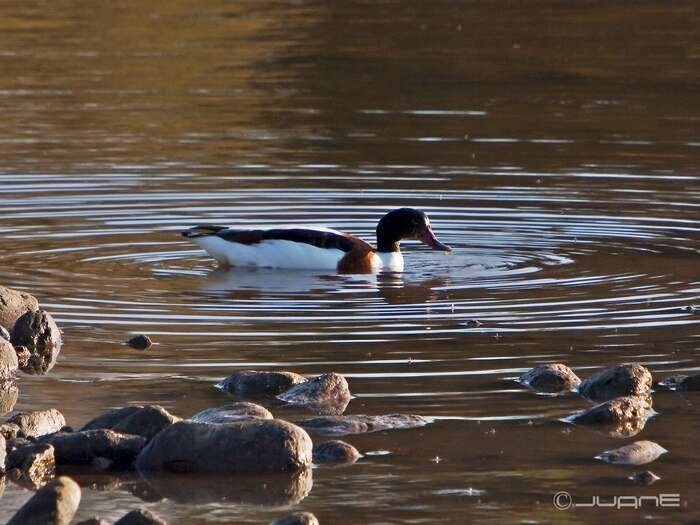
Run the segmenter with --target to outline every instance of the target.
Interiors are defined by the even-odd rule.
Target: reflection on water
[[[542,362],[563,361],[584,378],[603,367],[637,360],[650,368],[656,379],[697,370],[699,315],[687,306],[700,303],[700,219],[697,7],[689,2],[627,6],[557,2],[510,5],[458,2],[295,2],[160,1],[79,6],[8,2],[0,22],[0,211],[0,283],[32,291],[61,324],[66,342],[56,367],[46,377],[20,376],[17,389],[0,391],[0,412],[60,406],[74,428],[109,408],[132,403],[158,403],[184,418],[228,399],[212,385],[238,369],[285,369],[309,375],[332,371],[347,375],[354,396],[345,414],[420,414],[436,421],[424,428],[347,437],[366,457],[344,469],[317,468],[300,482],[145,479],[86,473],[80,520],[96,514],[112,519],[144,504],[175,523],[266,522],[284,513],[272,504],[313,512],[325,523],[453,523],[457,515],[468,521],[589,521],[612,512],[562,514],[550,505],[552,494],[640,494],[620,466],[599,464],[592,458],[633,435],[655,441],[671,452],[652,465],[665,492],[682,494],[684,519],[698,520],[691,498],[698,488],[692,442],[698,414],[693,393],[656,392],[657,416],[645,424],[599,433],[558,421],[588,404],[574,395],[537,397],[512,381],[526,369]],[[177,233],[203,221],[249,227],[286,223],[328,225],[373,241],[377,219],[399,205],[428,211],[435,231],[455,251],[440,255],[410,241],[404,245],[406,272],[354,277],[302,271],[221,269]],[[5,489],[0,517],[5,520],[30,494],[11,483]],[[121,344],[134,332],[150,334],[157,344],[139,353]],[[269,407],[276,416],[298,422],[311,413],[276,402]],[[645,518],[676,519],[668,510],[647,508]],[[638,521],[640,513],[609,514],[616,521]]]

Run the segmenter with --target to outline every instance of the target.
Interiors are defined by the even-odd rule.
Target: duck
[[[250,267],[320,270],[330,270],[346,274],[374,273],[382,270],[386,271],[403,272],[404,262],[399,243],[406,239],[419,240],[434,250],[449,252],[451,248],[439,241],[433,231],[427,214],[417,209],[404,207],[387,212],[379,221],[376,228],[376,247],[360,238],[339,230],[313,226],[285,226],[268,229],[244,229],[208,224],[198,225],[181,232],[183,236],[196,244],[224,266],[233,267],[241,266]]]

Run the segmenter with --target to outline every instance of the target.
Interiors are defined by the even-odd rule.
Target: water
[[[60,323],[67,341],[58,364],[47,377],[20,376],[17,410],[59,407],[75,428],[109,408],[132,403],[157,403],[183,417],[230,400],[212,385],[238,369],[284,369],[310,375],[332,370],[346,375],[355,396],[346,413],[413,413],[436,418],[425,428],[347,437],[366,456],[350,468],[316,468],[301,480],[194,479],[159,488],[162,500],[137,477],[84,476],[80,519],[97,514],[114,520],[131,508],[149,507],[174,523],[264,523],[293,510],[312,510],[323,523],[432,523],[670,519],[697,522],[697,394],[655,393],[657,412],[637,438],[654,440],[670,451],[649,467],[663,480],[645,489],[626,480],[636,469],[597,462],[596,454],[631,442],[562,423],[559,419],[587,405],[580,398],[536,396],[513,381],[522,371],[542,362],[563,361],[584,377],[604,367],[634,361],[648,365],[657,381],[673,373],[698,371],[699,317],[683,307],[700,303],[700,134],[698,12],[693,2],[620,6],[598,3],[534,2],[526,6],[461,2],[355,2],[122,2],[85,6],[6,3],[0,25],[0,191],[0,283],[33,292]],[[202,221],[247,226],[285,223],[329,225],[374,241],[374,227],[384,211],[409,205],[426,210],[440,239],[453,247],[452,254],[431,252],[413,242],[405,243],[406,272],[362,277],[282,270],[221,270],[177,232]],[[562,489],[580,497],[679,493],[682,509],[557,511],[551,497]],[[31,494],[10,482],[5,489],[0,516],[5,521]],[[146,353],[128,349],[121,342],[143,331],[159,343]],[[275,415],[293,420],[308,415],[304,410],[272,406]]]

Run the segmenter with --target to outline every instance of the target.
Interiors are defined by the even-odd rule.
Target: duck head
[[[382,252],[399,252],[399,242],[404,239],[419,240],[434,250],[451,251],[451,248],[440,242],[433,232],[428,217],[424,212],[411,208],[400,208],[387,213],[379,222],[376,230],[377,242],[377,251]]]

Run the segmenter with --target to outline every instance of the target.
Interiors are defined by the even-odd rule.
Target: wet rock
[[[672,376],[659,383],[660,385],[672,390],[683,391],[696,391],[700,390],[700,374],[690,376],[684,375],[678,375]]]
[[[409,429],[424,426],[432,422],[432,420],[418,415],[391,414],[374,416],[366,415],[326,416],[315,417],[296,422],[300,426],[310,432],[320,435],[342,435],[366,433],[387,430]]]
[[[145,509],[140,509],[138,510],[134,510],[130,512],[117,521],[114,525],[167,525],[167,522],[154,513]]]
[[[74,525],[110,525],[110,522],[104,519],[103,519],[96,516],[79,522]]]
[[[18,365],[20,369],[24,370],[29,367],[32,355],[28,348],[23,346],[22,346],[15,348],[18,361]]]
[[[5,437],[0,435],[0,478],[4,474],[6,470],[5,468],[6,462],[7,448],[6,441]]]
[[[255,474],[223,474],[211,475],[211,473],[196,474],[190,473],[185,475],[162,472],[144,472],[142,473],[151,491],[143,491],[135,495],[143,499],[142,493],[146,492],[151,500],[167,499],[180,504],[195,505],[203,505],[216,502],[224,502],[227,506],[236,505],[267,507],[284,507],[299,504],[310,492],[313,486],[312,468],[307,467],[294,472]]]
[[[623,396],[645,396],[650,393],[652,385],[652,376],[646,367],[636,363],[607,369],[600,372],[581,382],[578,389],[579,393],[583,396],[596,401],[604,401]]]
[[[7,439],[12,439],[22,435],[22,433],[18,425],[11,423],[4,423],[0,425],[0,435]]]
[[[628,478],[638,484],[646,486],[649,486],[661,479],[661,478],[652,472],[648,470],[643,472],[633,474],[633,475]]]
[[[3,339],[7,341],[7,342],[11,342],[11,337],[9,332],[1,325],[0,326],[0,339]]]
[[[635,442],[617,449],[606,451],[595,457],[609,463],[631,465],[640,465],[652,462],[660,456],[668,451],[656,443],[651,441],[644,440]]]
[[[277,398],[290,404],[305,406],[320,413],[338,415],[343,413],[351,398],[349,387],[347,381],[342,375],[335,373],[326,373],[294,386],[288,390],[277,396]]]
[[[165,428],[181,420],[180,418],[171,414],[165,409],[158,405],[146,405],[144,406],[130,406],[110,411],[90,421],[83,426],[82,430],[105,429],[111,429],[118,433],[140,435],[150,441],[156,434]]]
[[[0,381],[0,416],[10,413],[13,410],[18,398],[18,389],[15,383],[11,381]],[[4,425],[0,425],[1,428]]]
[[[59,354],[62,342],[60,330],[51,316],[46,311],[28,311],[16,321],[11,333],[11,340],[15,348],[24,347],[29,351],[30,355],[26,364],[22,363],[21,369],[26,373],[35,374],[43,374],[52,369]],[[24,357],[19,360],[24,361]]]
[[[309,512],[299,512],[277,519],[270,523],[270,525],[319,525],[319,522],[315,515]]]
[[[276,396],[288,390],[292,387],[306,381],[305,377],[295,373],[284,371],[241,371],[233,374],[216,385],[220,389],[236,396],[243,397]]]
[[[12,344],[3,338],[0,338],[0,381],[11,380],[18,368],[18,361],[16,352]]]
[[[273,415],[265,408],[258,404],[247,402],[238,402],[218,407],[206,409],[192,416],[189,421],[204,423],[228,423],[241,421],[251,419],[273,419]]]
[[[11,417],[7,422],[17,424],[24,436],[36,437],[57,432],[66,425],[66,421],[62,413],[56,409],[52,409],[33,411],[20,412]]]
[[[148,336],[143,334],[139,334],[129,339],[126,344],[132,348],[140,350],[146,350],[152,346],[153,344],[152,340]]]
[[[77,483],[65,476],[61,476],[42,488],[23,506],[19,510],[6,525],[25,525],[29,524],[46,525],[69,525],[78,508],[81,497],[81,490]]]
[[[677,375],[670,376],[659,382],[658,385],[671,390],[677,390],[679,385],[688,377],[687,375],[679,374]]]
[[[45,444],[30,444],[30,445],[13,448],[9,453],[6,462],[7,468],[12,477],[13,481],[30,489],[35,490],[49,482],[55,475],[55,462],[54,449],[51,445]]]
[[[579,424],[606,425],[615,425],[626,421],[645,420],[654,415],[650,397],[630,396],[625,397],[621,397],[596,405],[586,410],[576,413],[563,421]]]
[[[353,446],[343,441],[337,440],[332,440],[314,446],[313,451],[313,462],[317,464],[324,464],[343,463],[348,464],[356,462],[361,456],[358,450]]]
[[[11,330],[15,323],[27,310],[34,311],[38,310],[39,305],[37,299],[31,295],[27,293],[0,286],[0,325]]]
[[[222,473],[292,471],[311,465],[312,443],[307,433],[293,424],[279,420],[250,420],[220,425],[183,421],[170,426],[157,435],[140,454],[135,465],[140,471],[163,470],[178,472],[218,472]]]
[[[519,379],[520,383],[531,388],[536,391],[546,393],[560,393],[570,391],[576,388],[581,381],[575,373],[566,365],[559,363],[552,363],[538,366],[521,375]]]
[[[146,444],[146,439],[142,436],[118,433],[108,429],[96,429],[76,432],[58,433],[45,437],[40,441],[51,444],[54,448],[57,464],[90,464],[97,458],[106,458],[116,463],[126,465],[131,464]]]

